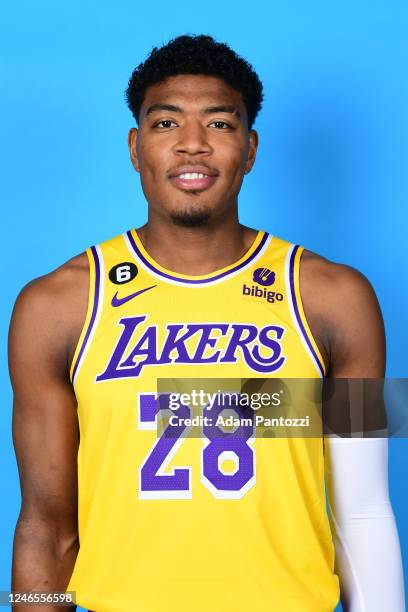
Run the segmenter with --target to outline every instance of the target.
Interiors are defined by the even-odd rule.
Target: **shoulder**
[[[333,262],[311,251],[304,250],[301,260],[300,275],[301,294],[306,311],[315,324],[330,356],[331,368],[340,362],[362,351],[362,345],[377,352],[377,361],[381,362],[385,352],[385,345],[383,323],[380,307],[374,289],[367,277],[358,270],[350,266]],[[381,375],[377,373],[373,376]]]
[[[22,310],[29,309],[33,314],[44,310],[55,311],[56,307],[65,309],[70,307],[72,300],[76,298],[81,292],[81,287],[87,286],[89,277],[89,269],[88,258],[86,252],[74,257],[56,269],[49,273],[34,279],[24,286],[17,298],[15,306],[15,310]]]
[[[302,273],[304,280],[313,286],[314,290],[318,292],[320,298],[324,298],[327,305],[331,300],[334,304],[339,297],[348,302],[353,302],[357,304],[362,301],[368,300],[372,299],[375,294],[372,286],[367,277],[358,270],[348,265],[333,262],[311,251],[304,249],[302,256]]]
[[[333,262],[311,251],[304,250],[302,256],[301,275],[305,292],[312,294],[321,305],[322,315],[327,316],[340,316],[346,310],[350,314],[350,307],[356,315],[359,310],[379,305],[373,288],[367,277],[358,270],[350,266]]]
[[[20,291],[14,306],[10,327],[10,348],[11,358],[18,352],[20,347],[27,344],[31,340],[46,353],[52,354],[55,361],[66,361],[77,336],[80,332],[86,314],[89,286],[89,267],[88,258],[85,252],[74,257],[53,271],[31,281]]]

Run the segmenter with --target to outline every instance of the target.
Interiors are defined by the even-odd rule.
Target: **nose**
[[[201,154],[211,154],[213,149],[208,140],[208,132],[205,126],[204,126],[198,121],[187,121],[184,125],[177,130],[179,138],[175,146],[176,152],[180,154],[188,154],[192,155]]]

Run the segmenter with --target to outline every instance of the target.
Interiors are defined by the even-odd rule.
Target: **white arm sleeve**
[[[329,504],[329,517],[331,525],[336,558],[336,571],[340,581],[342,606],[345,612],[405,612],[403,571],[398,534],[394,516],[388,495],[388,438],[341,438],[334,436],[324,438],[326,484]]]

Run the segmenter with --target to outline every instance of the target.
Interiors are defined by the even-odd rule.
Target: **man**
[[[26,287],[17,300],[10,333],[10,367],[15,394],[14,437],[21,479],[22,505],[14,541],[13,590],[75,591],[80,605],[98,612],[209,610],[228,611],[328,612],[334,609],[341,593],[345,611],[404,610],[399,543],[386,487],[386,440],[331,440],[324,452],[322,438],[262,439],[217,440],[204,425],[202,438],[170,439],[157,436],[157,378],[383,378],[385,355],[383,320],[370,283],[354,269],[333,263],[298,246],[238,223],[238,195],[243,179],[255,162],[258,137],[252,126],[262,103],[262,86],[252,67],[229,48],[207,36],[181,36],[153,52],[132,74],[127,91],[128,104],[139,126],[128,133],[131,162],[140,175],[148,206],[148,223],[94,247]],[[323,473],[325,459],[333,533],[326,514]]]

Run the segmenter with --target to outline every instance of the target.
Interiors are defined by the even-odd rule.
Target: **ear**
[[[254,130],[249,130],[249,147],[247,160],[245,165],[245,169],[244,171],[247,175],[251,170],[253,166],[255,161],[258,144],[258,133]]]
[[[128,135],[128,145],[130,156],[131,161],[134,168],[138,173],[140,171],[139,162],[137,152],[137,148],[138,128],[131,128]]]

